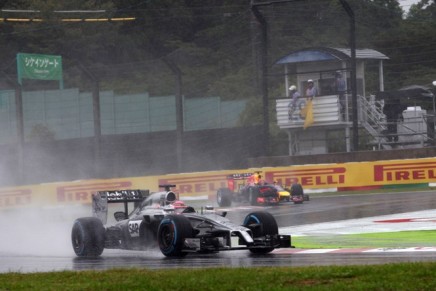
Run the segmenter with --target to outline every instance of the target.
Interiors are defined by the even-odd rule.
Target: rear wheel
[[[266,212],[254,212],[249,214],[245,217],[243,225],[251,230],[253,234],[253,239],[264,237],[268,235],[271,236],[278,236],[278,226],[276,221],[274,217],[270,213]],[[251,248],[250,251],[256,254],[263,254],[268,253],[274,250],[272,246],[271,248]]]
[[[75,220],[72,230],[71,237],[73,248],[77,256],[82,257],[96,257],[101,255],[104,249],[105,234],[105,230],[103,225],[101,221],[97,218],[93,217],[86,217],[84,218],[80,218]]]
[[[228,207],[231,205],[232,199],[232,193],[230,189],[226,188],[219,188],[217,192],[217,202],[220,207]]]
[[[158,241],[159,247],[161,251],[165,256],[170,257],[184,257],[187,253],[182,251],[184,246],[184,242],[186,238],[190,238],[193,234],[193,230],[188,218],[182,215],[167,215],[161,222],[159,226],[158,233]]]

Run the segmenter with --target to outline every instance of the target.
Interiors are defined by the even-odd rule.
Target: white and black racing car
[[[168,257],[182,257],[189,253],[212,253],[222,251],[247,249],[253,253],[258,254],[268,253],[277,248],[291,248],[291,235],[280,235],[275,218],[269,213],[264,211],[254,212],[247,215],[241,225],[235,224],[225,217],[226,212],[218,213],[211,207],[203,207],[198,211],[178,200],[178,196],[170,189],[176,185],[159,185],[166,190],[150,194],[148,190],[132,190],[100,191],[94,194],[92,199],[93,211],[93,216],[75,219],[71,235],[73,249],[78,257],[93,257],[100,256],[105,248],[110,249],[145,250],[157,245],[162,253]],[[114,213],[116,223],[107,226],[108,203],[124,203],[124,211]],[[135,205],[134,210],[128,214],[128,206],[132,201]]]

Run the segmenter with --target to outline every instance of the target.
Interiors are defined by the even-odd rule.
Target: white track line
[[[436,230],[436,210],[427,210],[425,211],[421,211],[379,216],[365,218],[345,220],[313,224],[309,224],[297,226],[283,227],[278,230],[282,234],[289,234],[294,236],[315,235],[349,234],[388,232],[411,230]]]
[[[357,248],[335,249],[300,249],[296,248],[286,249],[277,249],[272,252],[275,254],[318,254],[335,253],[339,254],[348,253],[396,253],[419,252],[436,252],[436,247],[408,247],[406,248]]]

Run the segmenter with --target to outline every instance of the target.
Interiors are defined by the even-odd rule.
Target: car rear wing
[[[128,215],[128,203],[135,203],[135,207],[145,198],[150,195],[150,190],[141,190],[115,190],[99,191],[93,194],[92,199],[92,208],[93,216],[99,218],[104,225],[107,221],[108,203],[124,203],[124,211],[126,218]]]

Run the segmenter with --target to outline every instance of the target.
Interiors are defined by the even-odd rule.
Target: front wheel
[[[254,239],[264,237],[268,235],[271,236],[278,236],[278,226],[276,221],[274,217],[270,213],[266,212],[254,212],[247,215],[244,220],[243,226],[248,228],[252,231]],[[250,251],[256,254],[265,254],[270,252],[274,250],[274,247],[268,248],[251,248]]]
[[[227,207],[231,206],[232,198],[232,193],[230,189],[226,188],[219,188],[217,192],[217,202],[220,207]]]
[[[257,201],[258,195],[259,197],[259,189],[255,187],[250,187],[248,190],[248,200],[250,204],[250,205],[255,206],[258,204]]]
[[[160,250],[165,256],[170,257],[182,257],[188,254],[182,251],[184,246],[184,242],[186,238],[191,238],[193,234],[193,230],[188,218],[182,215],[167,215],[161,222],[158,229],[158,237],[157,237]]]
[[[105,234],[105,230],[103,225],[101,221],[97,218],[93,217],[77,218],[73,225],[71,236],[72,243],[74,251],[78,257],[97,257],[101,255],[104,249]]]

